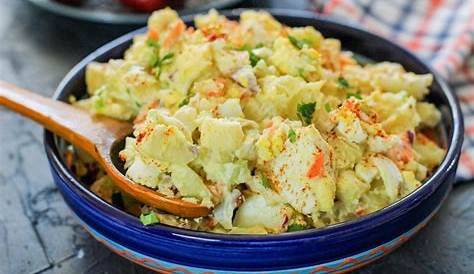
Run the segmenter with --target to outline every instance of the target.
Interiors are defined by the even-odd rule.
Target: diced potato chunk
[[[232,152],[238,149],[241,145],[245,137],[243,132],[242,127],[239,122],[223,119],[206,118],[202,123],[200,127],[201,137],[201,145],[206,148],[222,152]]]

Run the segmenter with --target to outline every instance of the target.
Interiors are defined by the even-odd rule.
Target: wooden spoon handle
[[[88,112],[65,103],[56,101],[0,81],[0,104],[35,121],[69,141],[74,145],[86,151],[98,161],[115,182],[118,187],[137,199],[145,203],[180,216],[189,217],[207,216],[209,209],[203,206],[183,201],[179,199],[168,198],[151,189],[135,184],[120,173],[114,165],[110,154],[112,146],[116,140],[121,140],[132,131],[132,127],[130,123],[118,121],[107,117],[96,117]]]
[[[65,103],[41,96],[33,92],[22,89],[8,83],[0,81],[0,104],[39,123],[48,129],[64,138],[92,155],[92,156],[97,157],[96,145],[114,141],[117,129],[121,123],[120,122],[109,119],[111,123],[110,127],[105,126],[100,120],[108,118],[99,118],[94,117],[86,111]]]

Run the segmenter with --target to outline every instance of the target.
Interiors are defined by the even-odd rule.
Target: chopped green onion
[[[166,55],[161,58],[158,57],[157,60],[154,60],[154,63],[152,67],[156,67],[161,68],[162,65],[167,63],[174,57],[174,53],[167,53]]]
[[[338,86],[341,88],[348,88],[350,87],[348,82],[344,77],[340,76],[337,80],[338,82]]]
[[[187,97],[183,99],[178,106],[179,107],[181,107],[185,105],[189,104],[190,99],[188,98],[190,97]]]
[[[297,71],[298,71],[298,75],[305,80],[306,80],[305,76],[304,75],[304,69],[302,68],[298,68]]]
[[[307,229],[307,226],[302,224],[294,223],[288,226],[287,232],[292,232],[299,231]]]
[[[245,51],[250,51],[250,50],[264,47],[264,44],[263,43],[259,43],[255,45],[255,47],[250,46],[252,45],[246,44],[245,44],[236,50]]]
[[[309,102],[311,103],[306,103],[298,104],[297,107],[297,114],[301,121],[302,120],[303,121],[305,125],[307,125],[311,124],[313,114],[315,110],[316,104],[316,102]]]
[[[288,35],[288,38],[290,41],[296,48],[301,49],[303,48],[305,44],[308,44],[308,42],[304,40],[302,40],[290,35]]]
[[[161,58],[160,59],[158,54],[155,54],[152,58],[150,65],[153,68],[155,68],[155,77],[157,78],[160,76],[161,70],[162,65],[169,63],[172,58],[174,57],[174,53],[168,53]]]
[[[270,182],[269,181],[267,177],[262,174],[262,178],[261,183],[265,188],[271,188]]]
[[[148,39],[146,42],[146,45],[152,47],[156,48],[160,48],[160,45],[157,41],[152,39]]]
[[[290,129],[288,133],[288,139],[289,139],[291,143],[295,143],[296,141],[296,132],[292,129]]]
[[[347,92],[347,98],[349,98],[353,97],[360,100],[362,99],[362,97],[360,93],[353,93],[349,92],[348,94]]]
[[[150,67],[155,68],[153,67],[158,67],[159,63],[160,63],[160,59],[158,53],[153,53],[148,63]]]
[[[252,48],[253,49],[250,45],[246,44],[237,50],[246,51],[247,51],[249,55],[249,59],[252,66],[253,68],[261,59],[261,58],[252,52]],[[263,47],[263,44],[259,43],[255,48]]]
[[[326,112],[329,112],[327,113],[331,112],[332,109],[329,103],[325,103],[324,107],[325,107]]]
[[[250,50],[248,51],[249,55],[249,59],[252,66],[253,67],[257,66],[256,65],[261,59],[260,57],[256,55]]]
[[[107,89],[105,86],[103,86],[97,90],[95,95],[96,99],[93,101],[95,106],[95,108],[100,109],[104,107],[105,107],[105,100]]]
[[[161,64],[164,64],[164,62],[173,58],[174,57],[174,53],[168,53],[162,58],[161,59]]]
[[[146,226],[149,225],[155,224],[160,222],[158,218],[154,212],[150,212],[149,214],[143,214],[143,212],[140,216],[140,220],[142,224]]]
[[[237,48],[237,50],[242,51],[248,51],[252,50],[252,47],[250,45],[246,44],[245,44],[239,48]]]

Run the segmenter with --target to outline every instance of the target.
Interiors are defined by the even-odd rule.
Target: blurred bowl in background
[[[184,4],[185,0],[119,0],[121,3],[131,8],[136,11],[149,13],[154,11],[155,10],[169,6],[175,9],[177,9],[182,8],[183,4]]]
[[[243,0],[27,0],[31,3],[38,7],[55,14],[80,20],[98,23],[129,25],[145,25],[149,16],[149,11],[155,6],[159,6],[162,2],[166,2],[165,6],[174,6],[181,15],[194,13],[205,12],[212,8],[219,9],[235,6]]]

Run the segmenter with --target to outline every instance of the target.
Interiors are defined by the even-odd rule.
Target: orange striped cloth
[[[371,0],[313,0],[316,10],[321,13],[351,20],[372,32],[377,33],[408,48],[431,65],[436,71],[446,78],[455,91],[460,101],[465,120],[465,140],[458,171],[458,179],[463,180],[474,178],[474,0]]]

